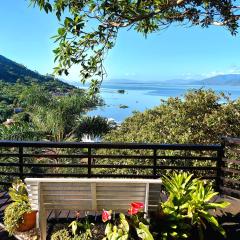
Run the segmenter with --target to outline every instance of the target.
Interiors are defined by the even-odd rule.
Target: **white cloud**
[[[188,73],[183,74],[179,77],[186,79],[186,80],[193,79],[199,80],[202,79],[213,77],[218,75],[233,74],[240,74],[240,66],[234,65],[229,68],[224,70],[216,70],[209,72],[202,73],[198,74]]]
[[[136,73],[134,72],[128,72],[123,75],[126,77],[132,77],[136,76]]]

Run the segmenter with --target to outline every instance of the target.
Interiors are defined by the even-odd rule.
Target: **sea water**
[[[183,98],[184,94],[189,90],[194,89],[211,89],[217,92],[222,92],[229,95],[232,100],[234,100],[240,97],[240,86],[215,86],[185,85],[168,85],[160,83],[128,83],[103,83],[101,90],[101,95],[104,100],[106,105],[98,108],[88,113],[91,116],[99,115],[101,116],[114,119],[116,122],[120,123],[126,118],[132,115],[136,111],[143,111],[152,108],[161,104],[161,99],[164,100],[168,99],[170,97],[178,97]],[[123,94],[118,92],[118,90],[126,90]]]

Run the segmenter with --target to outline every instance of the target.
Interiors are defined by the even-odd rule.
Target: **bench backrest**
[[[89,211],[101,211],[104,209],[111,209],[117,211],[125,211],[129,208],[129,204],[134,201],[143,202],[145,203],[145,211],[153,210],[157,207],[159,203],[161,184],[161,180],[159,179],[96,179],[52,178],[47,179],[45,178],[27,178],[25,180],[29,194],[30,201],[33,208],[38,210],[40,206],[46,209],[78,210]]]

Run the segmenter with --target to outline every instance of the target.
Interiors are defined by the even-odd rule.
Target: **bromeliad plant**
[[[211,185],[199,179],[193,179],[193,176],[186,173],[173,173],[171,177],[163,176],[163,184],[168,194],[168,198],[166,202],[162,203],[160,207],[160,221],[159,228],[162,228],[157,238],[166,239],[198,239],[203,240],[205,237],[206,230],[209,226],[214,230],[219,232],[222,236],[226,237],[226,234],[224,230],[219,224],[217,220],[209,211],[227,207],[229,203],[224,201],[214,202],[211,201],[213,197],[217,195],[218,193],[214,191]]]
[[[103,222],[105,222],[109,221],[107,224],[105,231],[105,236],[103,240],[121,240],[136,239],[149,240],[153,240],[153,237],[149,230],[149,223],[144,219],[144,215],[145,213],[143,212],[144,204],[140,202],[133,202],[130,207],[128,211],[129,217],[127,217],[122,213],[119,214],[119,219],[115,220],[114,222],[110,222],[112,218],[111,217],[112,210],[109,211],[103,210],[102,217]]]

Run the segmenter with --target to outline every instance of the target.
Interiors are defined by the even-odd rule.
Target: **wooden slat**
[[[66,191],[64,190],[69,191],[91,191],[90,184],[88,187],[74,186],[65,186],[59,187],[61,186],[56,187],[52,186],[44,186],[42,189],[42,191]]]
[[[236,194],[240,196],[240,190],[236,190],[231,188],[224,187],[220,187],[220,189],[224,192],[229,194],[230,193],[231,194],[232,193]]]
[[[101,210],[105,209],[108,210],[112,209],[110,210],[114,211],[118,213],[120,212],[124,213],[128,213],[127,212],[130,207],[129,205],[107,205],[109,206],[103,205],[99,205],[99,209],[103,209]]]
[[[111,204],[118,205],[122,202],[124,202],[128,205],[130,205],[131,202],[144,202],[145,200],[144,198],[140,198],[134,197],[136,198],[128,197],[124,197],[126,198],[112,199],[110,200],[105,198],[97,199],[97,208],[100,203],[101,206],[101,203]]]
[[[224,158],[223,157],[223,162],[228,163],[240,164],[240,160],[235,160]]]
[[[46,182],[42,182],[42,186],[43,188],[46,187],[66,187],[64,186],[69,187],[67,186],[76,187],[90,187],[90,183],[82,182],[48,182],[50,183]]]
[[[224,137],[223,139],[225,142],[225,144],[230,145],[240,145],[240,138],[234,138],[228,137]]]
[[[54,209],[71,210],[81,210],[85,211],[92,210],[92,207],[91,202],[85,203],[81,202],[77,201],[79,202],[68,202],[70,203],[62,202],[58,202],[54,204],[50,203],[48,203],[44,204],[44,208],[51,210]]]
[[[97,183],[97,187],[99,188],[103,187],[105,188],[111,186],[124,188],[122,187],[145,187],[145,184],[143,183],[131,183],[131,182],[130,178],[128,183],[121,183],[109,182]]]
[[[53,196],[63,195],[63,194],[67,196],[77,195],[84,196],[90,196],[91,194],[91,192],[89,191],[74,191],[69,190],[60,192],[58,189],[58,191],[54,190],[56,191],[42,191],[44,195]],[[36,191],[30,191],[29,194],[29,196],[38,196],[38,192]]]
[[[221,181],[222,179],[223,183],[227,183],[236,184],[240,185],[240,180],[229,179],[224,177],[221,177]]]
[[[101,198],[116,198],[126,195],[130,197],[144,197],[145,193],[144,191],[139,191],[141,192],[105,192],[107,193],[101,192],[97,192],[96,196],[98,199]]]
[[[232,173],[236,174],[240,174],[240,170],[229,168],[223,168],[222,166],[221,170],[224,172]]]
[[[81,200],[86,201],[90,201],[92,200],[92,196],[91,195],[87,196],[71,195],[72,196],[67,195],[67,196],[63,194],[58,194],[60,195],[51,196],[53,195],[43,195],[45,203],[46,202],[51,202],[63,200],[64,201]]]

